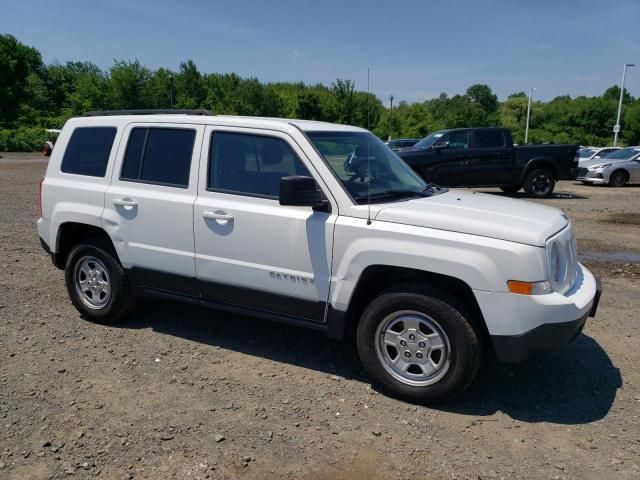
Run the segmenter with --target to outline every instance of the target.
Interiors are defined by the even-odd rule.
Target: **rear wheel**
[[[535,169],[528,173],[525,179],[524,186],[525,192],[530,196],[540,198],[547,197],[553,192],[555,185],[555,177],[549,170],[542,168],[540,169]]]
[[[75,246],[68,255],[65,267],[65,282],[69,296],[74,306],[86,319],[100,323],[113,323],[125,317],[132,309],[134,305],[134,296],[123,269],[108,246],[97,241],[92,243],[82,243]]]
[[[616,187],[623,187],[628,181],[629,177],[627,172],[623,170],[616,170],[610,175],[609,182],[609,186]]]
[[[385,291],[372,301],[362,315],[357,332],[357,344],[360,357],[372,380],[385,391],[404,400],[434,403],[450,400],[465,390],[474,378],[480,363],[481,349],[479,338],[471,323],[463,305],[439,291],[420,284],[406,284]]]

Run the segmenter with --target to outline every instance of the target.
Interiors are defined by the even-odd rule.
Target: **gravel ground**
[[[0,171],[0,479],[95,478],[186,478],[239,479],[506,478],[640,478],[640,333],[638,328],[640,300],[640,186],[615,189],[561,182],[555,196],[542,202],[565,210],[574,220],[583,261],[603,279],[605,290],[597,317],[589,321],[582,335],[564,351],[541,355],[521,365],[486,365],[470,389],[459,400],[442,408],[426,408],[387,398],[372,389],[351,345],[332,341],[308,331],[166,301],[145,302],[128,321],[117,326],[100,326],[83,321],[67,299],[62,272],[55,269],[40,247],[36,231],[38,184],[47,162],[38,156],[2,153]]]

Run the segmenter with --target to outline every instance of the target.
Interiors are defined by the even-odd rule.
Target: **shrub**
[[[0,151],[14,151],[27,152],[40,151],[45,143],[49,138],[49,134],[41,127],[20,127],[16,129],[0,129]]]

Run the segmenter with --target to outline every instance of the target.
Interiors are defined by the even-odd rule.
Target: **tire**
[[[131,312],[135,304],[135,299],[124,270],[116,258],[110,247],[99,241],[77,244],[69,253],[65,266],[65,281],[68,294],[75,308],[79,311],[83,318],[97,323],[108,324],[114,323],[122,319]]]
[[[624,170],[620,169],[615,171],[610,175],[609,180],[609,186],[614,187],[623,187],[627,183],[629,179],[629,174]]]
[[[508,194],[512,194],[517,192],[520,190],[521,186],[519,185],[509,185],[511,186],[500,187],[500,189],[504,192]]]
[[[474,378],[481,362],[481,342],[469,319],[463,304],[440,291],[423,284],[412,283],[400,285],[384,291],[371,301],[363,313],[357,328],[357,347],[361,361],[375,384],[387,393],[407,401],[432,404],[451,400],[464,391]],[[399,367],[405,363],[403,373]]]
[[[548,197],[554,190],[556,180],[553,174],[547,169],[542,168],[540,169],[535,169],[528,173],[524,182],[524,190],[530,197],[541,198]]]

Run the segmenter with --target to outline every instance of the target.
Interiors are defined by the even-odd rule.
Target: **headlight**
[[[602,170],[612,165],[610,164],[597,164],[599,165],[594,165],[590,167],[589,166],[589,170],[595,171],[596,170]]]
[[[575,235],[570,225],[558,234],[547,241],[546,249],[549,278],[550,283],[553,291],[563,294],[570,290],[576,280],[578,264],[577,257],[577,251]]]
[[[560,246],[558,241],[554,241],[551,245],[548,254],[549,270],[550,278],[555,284],[559,284],[563,282],[564,273],[562,257]]]

